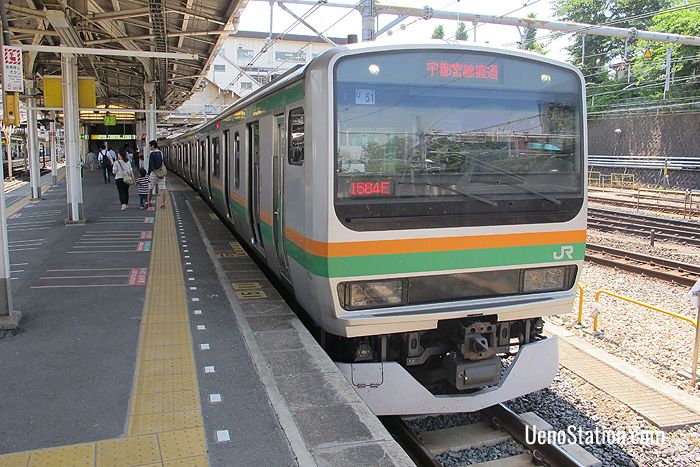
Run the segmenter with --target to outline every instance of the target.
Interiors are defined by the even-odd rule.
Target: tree
[[[432,35],[431,38],[434,39],[444,39],[445,32],[444,31],[443,25],[438,25],[434,30]]]
[[[553,12],[562,20],[593,24],[613,24],[617,27],[627,28],[648,29],[652,22],[652,17],[654,13],[670,4],[672,0],[553,0]],[[573,45],[567,48],[571,55],[571,61],[581,68],[588,81],[596,83],[605,82],[608,78],[608,70],[607,65],[617,57],[621,57],[624,53],[624,40],[611,37],[577,34]],[[583,45],[585,39],[585,54],[582,65]]]
[[[462,21],[460,21],[456,32],[455,34],[455,38],[456,40],[467,41],[468,39],[468,35],[465,23]]]
[[[639,41],[635,46],[634,58],[632,59],[634,74],[638,81],[656,80],[661,77],[665,77],[666,61],[666,51],[667,47],[671,48],[672,65],[671,69],[674,79],[686,84],[680,85],[687,90],[700,89],[700,84],[693,79],[682,80],[682,79],[700,76],[700,60],[697,55],[697,48],[689,45],[679,44],[664,44]],[[653,31],[694,36],[700,36],[700,7],[694,7],[655,15],[652,19],[653,23],[649,29]],[[651,58],[646,58],[643,53],[648,49],[651,53]],[[675,5],[684,5],[688,3],[679,1]]]
[[[536,41],[537,28],[531,27],[525,27],[523,34],[523,39],[521,43],[519,48],[531,51],[545,55],[549,52],[548,51],[542,42]],[[530,12],[527,16],[528,18],[535,19],[537,15],[533,12]]]

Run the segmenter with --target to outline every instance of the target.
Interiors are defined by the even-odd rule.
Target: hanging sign
[[[4,83],[6,92],[24,92],[22,57],[22,53],[20,47],[7,46],[3,46],[3,71],[5,78]]]
[[[651,59],[652,57],[652,53],[650,49],[648,47],[644,52],[643,56],[644,54],[645,59]]]

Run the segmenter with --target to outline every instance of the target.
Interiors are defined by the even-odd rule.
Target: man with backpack
[[[116,158],[116,154],[111,149],[107,150],[106,143],[102,143],[102,145],[98,155],[98,161],[102,170],[105,183],[111,183],[112,166]]]
[[[167,174],[167,170],[164,164],[163,154],[158,147],[157,141],[153,140],[148,143],[150,149],[148,170],[150,185],[150,190],[148,194],[148,198],[147,207],[151,205],[151,199],[157,186],[161,199],[160,208],[165,209],[166,192],[165,194],[165,175]]]

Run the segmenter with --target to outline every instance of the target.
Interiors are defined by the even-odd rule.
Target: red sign
[[[429,77],[444,78],[456,78],[474,80],[484,80],[499,81],[499,67],[496,63],[488,65],[468,63],[456,63],[446,62],[430,61],[426,63],[426,69]]]
[[[389,196],[393,194],[393,180],[384,180],[382,181],[374,181],[352,182],[350,196]]]
[[[23,74],[22,55],[21,49],[19,47],[7,46],[3,46],[3,66],[5,91],[18,92],[24,92]]]

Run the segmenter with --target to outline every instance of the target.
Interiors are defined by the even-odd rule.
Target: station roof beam
[[[158,109],[174,109],[189,98],[206,76],[216,54],[228,35],[236,32],[239,19],[247,0],[13,0],[7,4],[11,45],[30,46],[54,46],[133,51],[128,57],[117,57],[110,55],[79,54],[77,58],[80,76],[94,76],[97,80],[98,104],[135,107],[144,102],[144,83],[157,82]],[[45,48],[34,48],[25,57],[25,76],[60,75],[60,52]],[[175,60],[171,57],[139,55],[146,52],[186,53],[198,58]]]

